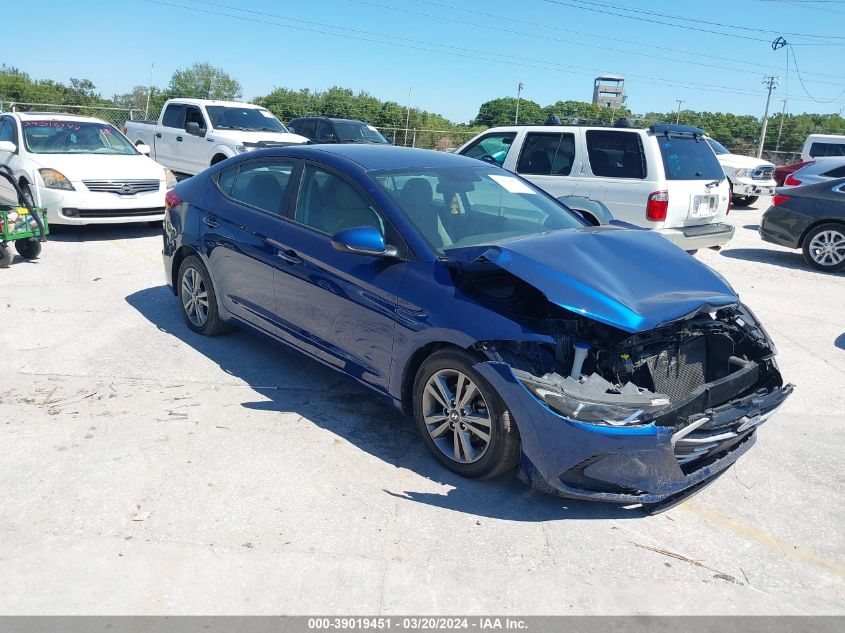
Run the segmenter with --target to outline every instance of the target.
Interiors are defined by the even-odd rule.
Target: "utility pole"
[[[787,100],[785,97],[782,101],[782,109],[780,122],[778,136],[777,138],[775,154],[779,151],[779,147],[784,123],[785,113]]]
[[[149,120],[149,112],[151,95],[152,85],[152,79],[153,75],[154,63],[151,64],[150,77],[148,87],[148,92],[146,102],[145,112],[144,116],[144,120]]]
[[[409,87],[409,93],[407,110],[406,115],[406,125],[403,144],[405,146],[407,146],[407,140],[409,128],[409,123],[411,104],[411,93],[412,87]]]
[[[518,124],[519,107],[520,101],[521,92],[524,88],[524,84],[520,81],[518,85],[518,90],[516,106],[515,124]]]
[[[677,105],[678,103],[676,118],[676,124],[680,123],[679,122],[681,106],[685,101],[686,100],[676,99]]]
[[[767,100],[762,121],[762,126],[760,139],[757,154],[757,158],[761,158],[765,139],[768,122],[768,112],[772,90],[773,90],[779,81],[779,77],[773,76],[765,76],[763,82],[763,83],[768,89],[768,93]]]

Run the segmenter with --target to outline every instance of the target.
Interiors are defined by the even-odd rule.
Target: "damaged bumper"
[[[549,408],[524,387],[506,362],[487,361],[475,366],[501,396],[519,425],[523,454],[519,475],[524,481],[544,491],[572,498],[622,503],[663,504],[669,506],[699,490],[733,463],[754,444],[756,428],[766,421],[792,392],[792,385],[757,391],[667,425],[654,423],[631,426],[606,426],[569,419]]]

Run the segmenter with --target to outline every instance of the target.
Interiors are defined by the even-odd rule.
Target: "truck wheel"
[[[10,248],[6,245],[0,243],[0,268],[8,268],[12,262],[13,256]]]
[[[38,258],[41,252],[42,248],[41,244],[37,238],[28,238],[15,241],[15,248],[20,255],[26,259],[30,260]]]

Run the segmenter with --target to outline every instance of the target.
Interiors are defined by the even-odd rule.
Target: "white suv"
[[[607,206],[615,219],[657,231],[667,239],[688,251],[724,245],[733,237],[734,227],[724,221],[729,209],[730,186],[701,129],[684,125],[656,124],[647,129],[588,126],[508,126],[488,129],[458,149],[457,153],[494,163],[521,175],[557,198],[577,196],[601,202]]]

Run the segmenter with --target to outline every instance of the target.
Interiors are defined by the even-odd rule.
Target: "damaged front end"
[[[643,331],[629,331],[562,307],[532,285],[486,260],[453,267],[462,292],[523,324],[529,331],[547,335],[546,341],[482,341],[476,346],[489,359],[475,366],[500,393],[518,424],[523,444],[523,460],[519,475],[534,486],[569,497],[644,504],[669,504],[701,488],[730,465],[753,444],[757,427],[768,419],[794,389],[784,384],[774,358],[777,350],[750,310],[737,301],[717,306],[703,301],[699,308]]]

